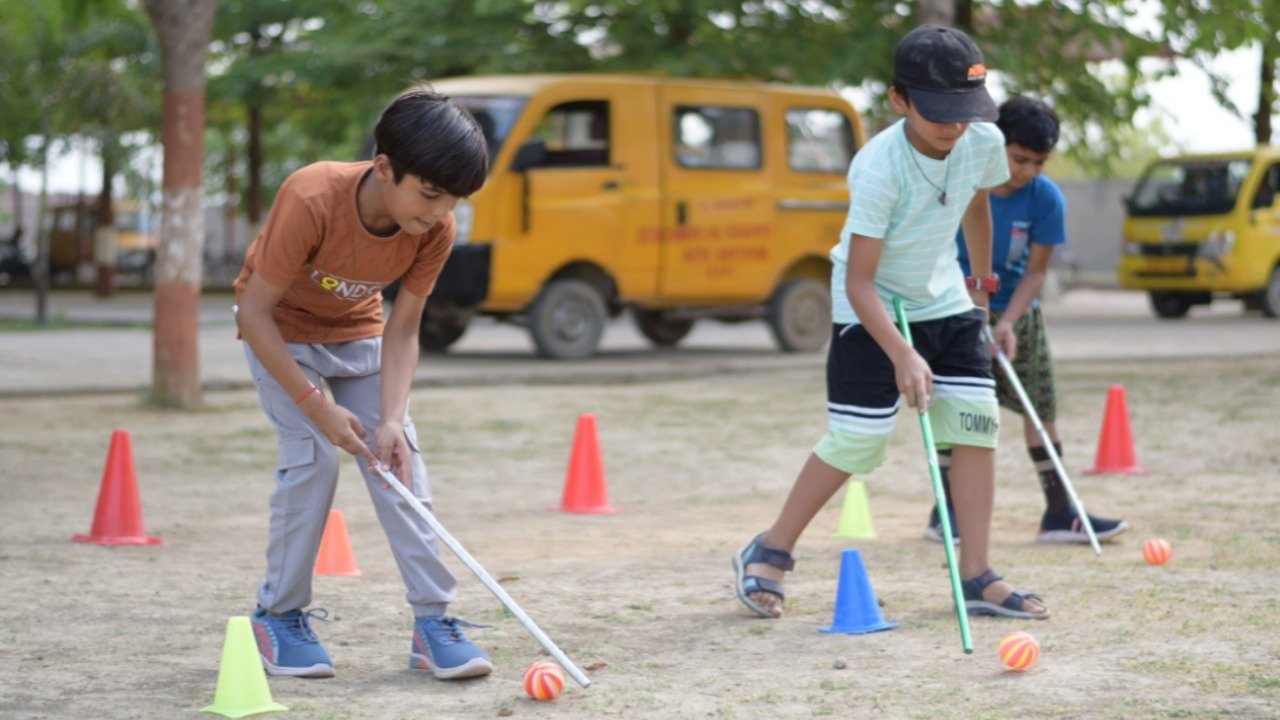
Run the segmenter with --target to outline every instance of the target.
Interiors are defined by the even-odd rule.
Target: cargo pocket
[[[282,437],[278,444],[278,469],[282,471],[312,464],[315,460],[315,439],[310,434]]]
[[[412,420],[407,420],[404,425],[404,433],[406,441],[413,453],[421,454],[416,427]]]

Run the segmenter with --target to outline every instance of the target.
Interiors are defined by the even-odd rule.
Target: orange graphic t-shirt
[[[250,276],[255,272],[272,284],[288,289],[272,314],[286,343],[334,343],[379,336],[383,330],[381,289],[401,277],[403,288],[416,295],[426,296],[432,289],[451,250],[456,229],[452,214],[425,234],[412,234],[401,230],[390,236],[378,236],[368,231],[359,218],[356,192],[361,180],[372,168],[372,162],[319,162],[300,169],[287,178],[278,193],[265,226],[247,250],[244,267],[234,283],[238,301]]]

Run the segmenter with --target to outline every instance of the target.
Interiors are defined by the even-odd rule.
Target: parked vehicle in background
[[[1123,245],[1117,272],[1122,287],[1149,291],[1152,310],[1160,318],[1183,318],[1194,304],[1209,304],[1216,295],[1243,299],[1248,309],[1259,309],[1268,317],[1280,317],[1280,148],[1261,147],[1236,153],[1188,155],[1157,161],[1145,171],[1132,196],[1126,199]]]
[[[824,346],[830,334],[829,253],[847,212],[846,168],[865,137],[857,111],[835,91],[759,83],[670,79],[658,77],[574,74],[472,77],[439,80],[432,84],[474,114],[484,130],[491,152],[491,176],[482,190],[457,207],[458,239],[424,313],[420,342],[426,350],[443,350],[457,340],[477,313],[525,324],[540,355],[551,358],[582,358],[595,352],[608,319],[630,309],[641,332],[657,346],[676,346],[703,317],[727,321],[764,318],[781,350],[810,352]]]
[[[74,273],[79,265],[95,263],[95,245],[99,221],[96,203],[81,201],[54,205],[49,208],[51,217],[49,233],[50,271],[53,275]],[[108,251],[115,260],[115,270],[122,274],[139,276],[149,281],[159,242],[158,214],[150,213],[144,205],[136,201],[118,201],[113,208],[114,242]]]

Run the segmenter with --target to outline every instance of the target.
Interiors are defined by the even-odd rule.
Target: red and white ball
[[[1162,565],[1168,562],[1171,556],[1171,544],[1167,541],[1161,538],[1153,538],[1146,541],[1143,546],[1143,556],[1147,563],[1154,565]]]
[[[523,679],[524,690],[529,697],[537,701],[551,701],[558,697],[564,689],[565,680],[563,671],[559,665],[550,661],[540,661],[534,663],[526,669]]]
[[[1033,636],[1026,632],[1018,631],[1006,635],[1001,641],[999,647],[999,655],[1002,662],[1012,670],[1021,671],[1028,669],[1037,661],[1040,651],[1039,644]]]

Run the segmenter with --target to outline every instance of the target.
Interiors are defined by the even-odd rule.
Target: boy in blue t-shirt
[[[992,264],[1000,280],[998,292],[990,297],[991,321],[996,340],[1013,337],[1017,352],[1010,355],[1012,366],[1059,457],[1063,451],[1055,423],[1054,376],[1044,323],[1037,299],[1042,290],[1054,249],[1066,242],[1064,197],[1056,185],[1041,173],[1059,137],[1059,120],[1054,110],[1041,101],[1026,97],[1013,97],[1000,106],[997,127],[1002,131],[1011,175],[1008,181],[992,190],[990,200],[993,222]],[[1027,449],[1038,474],[1047,504],[1036,540],[1049,543],[1088,543],[1089,538],[1031,418],[1023,416],[1023,428]],[[1099,540],[1112,538],[1128,529],[1127,522],[1089,515],[1090,524]],[[1003,373],[996,373],[998,403],[1020,414],[1024,411],[1013,387]],[[924,537],[941,543],[940,520],[934,507]],[[956,237],[961,268],[967,275],[970,265],[963,231]],[[940,450],[938,455],[944,486],[948,485],[951,451]]]
[[[1037,595],[1015,590],[990,568],[987,555],[993,498],[998,411],[989,347],[983,338],[990,277],[991,219],[986,190],[1002,184],[1010,177],[1001,134],[993,124],[997,108],[984,88],[986,71],[981,52],[962,31],[925,24],[906,35],[896,47],[890,101],[904,119],[876,136],[855,157],[847,174],[852,203],[838,243],[832,250],[833,335],[827,361],[828,430],[801,470],[775,522],[734,556],[737,597],[758,617],[779,618],[784,597],[781,579],[794,565],[790,552],[808,523],[853,473],[869,473],[883,462],[903,395],[909,406],[928,412],[939,445],[953,446],[951,474],[958,529],[965,538],[959,562],[966,607],[969,613],[1040,619],[1050,612]],[[975,276],[964,277],[957,261],[954,235],[964,226]],[[906,342],[894,320],[893,298],[902,299],[916,345]],[[1004,351],[1013,352],[1012,338],[1006,334]]]

